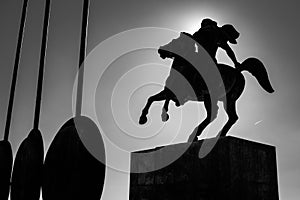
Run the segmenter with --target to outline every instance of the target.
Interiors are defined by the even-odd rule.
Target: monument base
[[[142,151],[132,153],[131,158],[130,188],[129,199],[132,200],[214,200],[279,200],[277,177],[276,156],[275,147],[229,136],[229,137],[220,138],[210,153],[203,158],[199,159],[199,152],[204,140],[192,143],[186,143],[178,144]],[[172,151],[179,157],[169,164],[165,163],[172,157]],[[215,140],[213,138],[206,141]],[[182,151],[182,155],[177,153]],[[166,164],[162,169],[163,164]]]

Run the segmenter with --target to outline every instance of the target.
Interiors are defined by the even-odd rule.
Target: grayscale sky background
[[[275,93],[269,94],[262,90],[254,78],[245,72],[246,82],[245,92],[238,101],[237,107],[240,118],[236,125],[230,130],[229,135],[240,137],[276,146],[279,178],[280,199],[287,200],[294,200],[299,199],[300,177],[300,119],[299,108],[300,96],[298,92],[300,88],[299,57],[300,29],[298,21],[300,18],[298,1],[266,1],[256,0],[240,1],[236,0],[222,1],[211,0],[207,1],[155,0],[100,0],[91,0],[90,9],[87,52],[91,51],[102,41],[113,35],[126,30],[141,27],[160,27],[193,33],[200,27],[201,20],[205,17],[213,18],[221,24],[232,23],[240,33],[237,45],[232,45],[240,62],[251,56],[259,58],[266,65]],[[51,11],[42,106],[40,126],[44,141],[45,151],[47,151],[51,141],[58,130],[72,115],[72,91],[78,63],[82,0],[52,0]],[[19,145],[32,128],[41,37],[44,6],[44,0],[29,0],[29,4],[20,66],[10,135],[9,139],[15,154]],[[19,25],[22,4],[22,0],[0,0],[0,59],[1,63],[0,72],[0,128],[2,137],[4,130],[5,120]],[[106,190],[103,195],[103,199],[115,199],[122,200],[128,198],[128,175],[108,168]],[[195,103],[190,103],[184,107],[172,109],[182,109],[191,120],[181,125],[192,130],[199,121],[191,121],[196,114],[193,108]],[[220,128],[225,116],[222,105],[219,114],[221,120],[214,121],[215,133]],[[231,64],[227,59],[223,51],[218,54],[218,60]],[[181,137],[183,142],[188,136],[189,132],[183,132]]]

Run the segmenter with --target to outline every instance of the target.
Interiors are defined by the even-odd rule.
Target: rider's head
[[[203,28],[209,26],[217,26],[217,22],[211,19],[207,18],[206,18],[202,20],[201,24],[201,28]]]
[[[228,24],[224,25],[221,28],[223,32],[226,36],[228,41],[233,44],[237,44],[237,43],[236,39],[238,38],[240,34],[232,25]]]

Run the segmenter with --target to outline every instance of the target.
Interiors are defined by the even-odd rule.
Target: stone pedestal
[[[225,137],[219,139],[210,153],[203,158],[199,159],[199,150],[204,140],[198,142],[178,144],[132,153],[131,160],[130,189],[129,199],[132,200],[214,200],[279,200],[277,177],[276,154],[275,147],[268,145],[237,138],[233,137]],[[172,158],[173,162],[167,164]],[[216,139],[207,139],[211,141]],[[165,163],[165,167],[161,168],[162,167]]]

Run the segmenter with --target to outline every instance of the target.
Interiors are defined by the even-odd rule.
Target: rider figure
[[[198,31],[193,34],[194,39],[206,50],[213,59],[217,65],[216,54],[218,47],[220,47],[225,50],[227,54],[233,62],[236,68],[237,67],[241,64],[237,61],[237,60],[234,53],[230,47],[227,42],[229,42],[233,44],[237,44],[236,40],[239,36],[239,32],[237,32],[235,28],[231,25],[227,24],[220,27],[217,26],[217,22],[212,20],[208,18],[204,19],[203,19],[201,23],[201,27]]]

